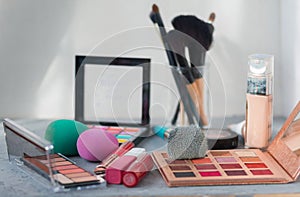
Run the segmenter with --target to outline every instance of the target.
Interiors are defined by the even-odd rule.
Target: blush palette
[[[285,133],[288,129],[289,131],[288,135],[293,135],[290,133],[299,133],[300,127],[292,126],[292,125],[297,123],[299,118],[300,102],[299,102],[275,138],[266,151],[262,151],[259,149],[244,149],[222,150],[209,150],[204,158],[185,160],[173,160],[168,156],[167,152],[161,151],[155,151],[152,153],[153,159],[161,174],[168,186],[182,186],[205,185],[222,185],[245,184],[257,184],[286,183],[295,181],[298,177],[300,173],[300,157],[298,153],[299,149],[294,148],[292,150],[286,140],[281,140],[289,137]]]

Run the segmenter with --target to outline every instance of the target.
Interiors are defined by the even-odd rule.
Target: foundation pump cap
[[[248,63],[250,70],[251,73],[257,75],[267,75],[273,73],[273,69],[274,57],[273,55],[263,54],[253,54],[248,57],[249,58]]]

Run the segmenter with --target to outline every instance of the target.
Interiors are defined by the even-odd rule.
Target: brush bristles
[[[155,4],[153,4],[152,7],[152,11],[155,13],[159,13],[159,9],[157,5]]]
[[[168,146],[167,144],[168,152],[169,156],[173,159],[187,159],[200,158],[205,157],[208,147],[207,140],[204,133],[203,132],[198,126],[192,125],[193,126],[185,127],[178,127],[171,131],[168,140]]]
[[[216,16],[214,12],[212,12],[209,17],[209,20],[212,24],[215,20]]]

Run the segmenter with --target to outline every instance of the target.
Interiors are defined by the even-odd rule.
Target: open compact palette
[[[38,173],[28,173],[36,180],[40,183],[44,183],[45,187],[49,186],[55,191],[68,191],[72,189],[79,190],[84,189],[104,187],[106,183],[104,179],[95,175],[84,169],[68,158],[60,154],[54,154],[54,146],[47,141],[9,119],[5,119],[3,123],[4,127],[7,149],[10,162],[16,165],[26,171],[33,171]]]
[[[266,151],[262,151],[258,149],[242,149],[220,150],[209,150],[204,158],[188,160],[172,160],[166,152],[160,151],[153,152],[153,158],[161,174],[168,186],[183,186],[206,185],[220,185],[243,184],[261,184],[284,183],[293,182],[298,178],[300,171],[300,102],[299,102],[286,121]]]

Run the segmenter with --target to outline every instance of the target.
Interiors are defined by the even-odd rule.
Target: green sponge
[[[80,134],[89,128],[84,124],[74,120],[70,120],[62,119],[60,120],[56,120],[50,123],[47,128],[45,134],[45,139],[46,139],[51,142],[54,146],[54,152],[63,154],[67,156],[74,156],[78,155],[77,146],[76,147],[77,140]]]

